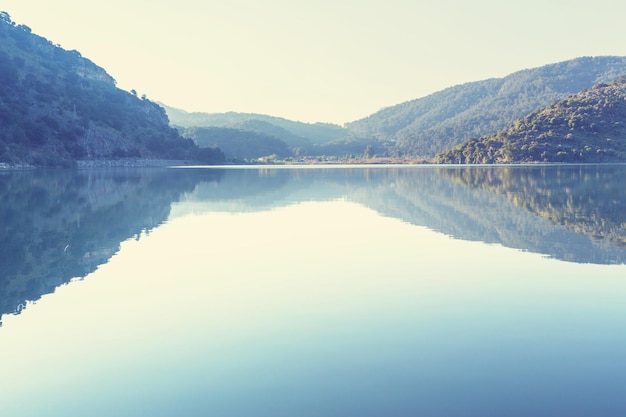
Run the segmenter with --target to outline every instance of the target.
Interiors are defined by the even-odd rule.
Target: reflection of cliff
[[[179,199],[182,193],[191,191],[197,182],[212,179],[217,173],[181,173],[164,169],[53,171],[12,172],[0,174],[0,275],[0,316],[20,309],[26,301],[36,300],[75,277],[83,277],[105,262],[118,250],[121,242],[154,228],[167,219],[172,201]]]

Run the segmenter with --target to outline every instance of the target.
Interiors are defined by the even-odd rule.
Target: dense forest
[[[446,163],[513,163],[536,162],[567,162],[571,163],[590,162],[626,162],[626,76],[609,84],[602,83],[553,104],[516,121],[508,128],[496,134],[470,140],[437,156],[435,162]]]
[[[17,25],[6,12],[0,12],[0,139],[0,163],[45,166],[67,166],[80,159],[131,158],[158,158],[202,161],[207,163],[223,161],[223,154],[217,149],[200,149],[189,139],[182,138],[176,130],[169,126],[169,120],[164,110],[154,102],[117,88],[115,81],[106,71],[75,51],[68,51],[35,34],[26,25]]]
[[[558,100],[602,82],[612,81],[626,74],[626,57],[584,57],[517,72],[503,78],[497,78],[457,85],[424,97],[384,109],[365,118],[345,125],[357,137],[375,138],[391,154],[405,154],[430,158],[471,138],[497,133],[519,119]]]

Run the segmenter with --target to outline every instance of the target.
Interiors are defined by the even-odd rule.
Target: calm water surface
[[[624,416],[626,407],[626,165],[603,166],[193,169],[46,171],[0,173],[0,414],[13,417],[221,416]]]

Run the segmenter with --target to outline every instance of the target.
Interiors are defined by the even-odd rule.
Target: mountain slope
[[[424,97],[384,109],[365,118],[345,125],[353,134],[362,137],[371,137],[383,142],[389,142],[393,153],[431,157],[471,138],[495,133],[528,114],[553,102],[601,82],[607,82],[626,74],[626,57],[585,57],[517,72],[503,78],[473,82],[455,86]]]
[[[0,164],[69,165],[75,160],[131,157],[140,158],[199,159],[211,160],[220,156],[218,151],[200,150],[192,141],[181,137],[175,129],[171,128],[166,113],[157,104],[117,88],[114,79],[103,69],[74,51],[68,51],[33,33],[27,26],[15,24],[5,11],[0,16],[0,135]]]
[[[187,128],[192,127],[222,127],[253,131],[271,135],[283,140],[293,147],[308,147],[314,145],[319,145],[344,139],[349,136],[349,132],[341,126],[325,123],[306,123],[262,114],[230,112],[222,113],[191,113],[163,105],[173,125]]]
[[[443,163],[513,163],[538,162],[626,162],[626,76],[608,84],[602,83],[537,111],[517,121],[510,127],[496,134],[477,139],[473,139],[437,156],[436,161]]]
[[[248,132],[236,129],[229,128],[207,127],[195,127],[186,129],[183,136],[193,139],[196,144],[203,148],[212,147],[216,147],[222,150],[227,160],[239,161],[244,160],[256,159],[273,155],[281,158],[285,158],[292,155],[290,147],[282,140],[270,135],[254,132]]]
[[[275,140],[283,141],[288,145],[292,156],[325,156],[348,157],[356,155],[362,155],[369,150],[372,155],[387,155],[385,146],[375,140],[360,138],[338,125],[323,123],[305,123],[261,114],[229,112],[225,113],[191,113],[161,104],[165,109],[174,125],[178,126],[184,136],[192,138],[198,143],[218,143],[221,149],[225,151],[227,158],[235,156],[232,152],[235,148],[238,159],[245,153],[256,156],[257,151],[245,152],[241,150],[241,141],[247,134],[249,146],[259,149],[276,147]],[[203,140],[197,141],[198,132],[202,132]],[[283,156],[283,151],[271,153]],[[229,153],[225,148],[231,149]]]

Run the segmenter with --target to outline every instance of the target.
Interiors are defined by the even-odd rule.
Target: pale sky
[[[215,112],[235,111],[260,113],[308,122],[328,122],[341,124],[368,116],[382,108],[420,97],[460,83],[504,76],[516,71],[583,56],[626,55],[626,4],[610,0],[516,0],[508,2],[500,0],[321,0],[311,1],[287,0],[0,0],[0,9],[8,12],[16,23],[28,25],[34,32],[67,49],[75,49],[105,69],[116,79],[120,88],[133,89],[153,100],[190,111]]]

